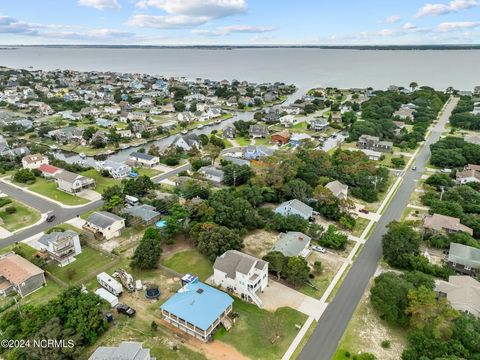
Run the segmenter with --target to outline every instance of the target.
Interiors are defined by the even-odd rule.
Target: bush
[[[5,198],[0,198],[0,208],[11,203],[12,201],[11,199]]]
[[[381,342],[381,347],[385,349],[389,349],[391,346],[391,344],[389,340],[385,340]]]
[[[16,213],[17,210],[16,207],[12,206],[7,206],[5,210],[7,214],[12,214]]]

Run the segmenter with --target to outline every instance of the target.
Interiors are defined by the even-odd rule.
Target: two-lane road
[[[368,240],[345,278],[332,302],[328,305],[318,323],[317,327],[299,356],[300,360],[330,360],[334,356],[339,342],[371,278],[375,273],[378,262],[382,256],[381,239],[386,231],[386,226],[392,221],[400,219],[403,211],[407,205],[411,194],[414,190],[418,181],[430,158],[430,145],[438,141],[453,110],[458,102],[458,98],[452,98],[445,108],[444,112],[430,133],[423,147],[419,152],[414,162],[416,172],[410,169],[406,171],[398,190],[384,212]]]

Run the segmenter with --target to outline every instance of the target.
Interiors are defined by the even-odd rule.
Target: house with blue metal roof
[[[230,323],[228,315],[232,310],[233,299],[227,294],[201,282],[195,276],[184,282],[184,286],[160,307],[162,314],[164,320],[183,331],[205,342],[209,340],[217,327],[222,323]]]

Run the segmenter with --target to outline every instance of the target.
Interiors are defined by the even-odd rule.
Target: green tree
[[[144,269],[152,269],[157,267],[158,263],[161,253],[161,239],[158,231],[154,228],[147,228],[139,244],[136,248],[133,256],[131,261],[131,265],[133,268]]]
[[[285,269],[285,275],[287,279],[291,284],[295,286],[299,286],[305,283],[308,279],[310,271],[308,264],[305,259],[295,256],[293,257],[289,257]]]
[[[320,237],[319,244],[326,247],[338,250],[344,250],[348,241],[348,236],[345,234],[337,231],[336,227],[333,225],[329,225],[325,233]]]
[[[207,230],[200,232],[197,240],[196,245],[200,252],[207,256],[213,263],[216,257],[221,255],[228,250],[240,250],[243,246],[243,241],[236,231],[235,231],[223,226],[215,226]]]
[[[13,179],[15,181],[21,183],[31,183],[35,182],[36,178],[34,171],[29,169],[20,169],[14,174]]]
[[[419,248],[421,240],[419,235],[409,224],[394,221],[389,224],[387,233],[382,238],[383,257],[389,265],[401,268],[406,268],[408,265],[408,259],[412,256],[416,256],[419,252]]]
[[[288,258],[284,256],[281,252],[277,251],[271,251],[264,256],[263,259],[269,263],[269,271],[273,272],[277,275],[277,279],[280,280],[280,279],[283,275],[285,271],[288,259]]]

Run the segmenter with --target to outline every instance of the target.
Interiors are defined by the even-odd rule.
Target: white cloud
[[[480,27],[480,22],[446,22],[442,23],[437,26],[437,30],[440,32],[447,32],[459,30],[470,29]]]
[[[384,19],[382,22],[387,24],[391,24],[399,22],[401,19],[402,18],[398,15],[393,15]]]
[[[247,7],[246,0],[142,0],[136,3],[137,8],[146,9],[153,7],[164,11],[168,15],[135,15],[125,23],[131,26],[159,28],[178,28],[196,26],[201,25],[216,19],[235,15],[246,11]]]
[[[208,36],[222,36],[229,35],[233,33],[246,33],[250,34],[261,33],[266,33],[274,31],[276,29],[272,26],[261,26],[239,25],[233,25],[229,26],[218,27],[212,30],[204,29],[196,29],[192,31],[194,34]]]
[[[477,0],[453,0],[446,4],[442,3],[433,3],[435,4],[428,3],[418,10],[414,17],[418,18],[426,16],[434,16],[447,14],[464,10],[472,8],[480,5],[480,2]]]
[[[117,0],[78,0],[78,4],[81,6],[90,7],[94,8],[98,10],[113,9],[120,9],[121,7]]]
[[[162,16],[146,15],[139,14],[134,16],[125,23],[129,26],[136,27],[150,28],[163,29],[179,29],[183,28],[196,26],[204,24],[208,22],[211,19],[207,17],[195,17],[183,15]]]
[[[403,23],[402,29],[407,31],[416,29],[417,27],[417,26],[409,22],[408,22],[404,24]]]
[[[38,31],[34,25],[23,21],[18,20],[8,16],[0,16],[0,33],[23,34],[30,35],[34,35],[38,33]]]

